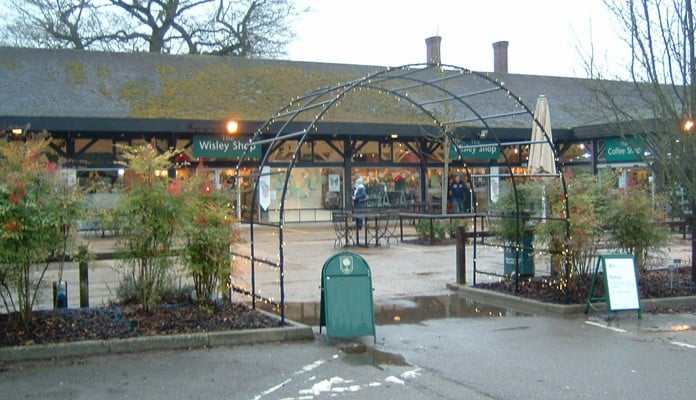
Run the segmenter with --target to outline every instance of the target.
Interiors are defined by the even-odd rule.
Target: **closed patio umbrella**
[[[534,117],[541,124],[541,128],[536,122],[533,122],[531,139],[532,143],[530,146],[528,164],[529,173],[546,173],[555,174],[557,173],[552,146],[553,140],[551,125],[550,111],[547,98],[542,95],[538,97],[534,113]],[[548,142],[544,135],[544,130],[549,140]]]

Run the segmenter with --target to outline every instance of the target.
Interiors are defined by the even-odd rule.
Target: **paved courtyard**
[[[362,247],[334,248],[334,227],[329,223],[285,224],[284,230],[285,302],[305,302],[318,301],[320,297],[321,271],[325,261],[337,252],[348,251],[361,255],[371,268],[375,303],[386,302],[403,297],[424,296],[434,296],[449,293],[446,285],[456,282],[456,244],[452,241],[431,246],[413,243],[415,228],[408,224],[403,225],[406,241],[380,247]],[[96,260],[89,263],[90,306],[102,306],[117,298],[117,290],[122,274],[114,260]],[[278,263],[279,257],[278,228],[254,225],[254,248],[256,257]],[[276,302],[280,299],[279,284],[279,270],[264,264],[257,264],[255,277],[257,294]],[[654,255],[653,267],[666,267],[675,258],[681,259],[684,266],[690,262],[690,241],[674,233],[669,244],[661,254]],[[501,247],[477,245],[477,267],[487,271],[503,273],[503,256]],[[64,270],[64,278],[69,284],[69,307],[79,307],[79,282],[77,264],[67,263]],[[251,273],[249,263],[238,257],[234,285],[247,290],[251,290]],[[81,238],[89,242],[96,253],[113,252],[115,239],[111,237],[102,238],[98,235],[90,234]],[[468,284],[473,283],[473,247],[470,243],[466,248],[466,275]],[[237,245],[237,252],[250,255],[249,227],[244,225],[241,230],[243,241]],[[544,275],[549,273],[548,258],[538,253],[535,262],[536,275]],[[174,280],[175,285],[181,286],[189,282],[184,273],[179,271]],[[45,282],[53,282],[57,277],[57,269],[54,264],[48,271]],[[47,290],[40,302],[41,308],[48,308],[52,304]],[[479,283],[499,278],[479,274],[476,278]],[[239,301],[241,295],[235,294]]]

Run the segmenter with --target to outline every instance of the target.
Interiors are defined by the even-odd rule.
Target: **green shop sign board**
[[[500,156],[500,148],[496,142],[466,141],[468,142],[459,142],[451,144],[449,150],[449,159],[458,159],[461,154],[462,159],[471,160],[497,160]]]
[[[618,138],[606,139],[605,142],[605,158],[607,162],[614,162],[637,161],[641,159],[641,155],[644,153],[645,144],[643,139],[638,137],[625,138],[627,139]]]
[[[193,157],[225,159],[239,159],[244,155],[244,151],[249,148],[246,157],[256,159],[261,158],[261,147],[257,145],[250,146],[249,142],[237,140],[231,137],[223,137],[208,135],[195,135],[193,139]]]

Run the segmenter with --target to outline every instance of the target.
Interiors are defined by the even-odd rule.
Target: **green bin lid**
[[[360,276],[371,276],[371,272],[367,263],[359,254],[348,252],[341,252],[330,257],[325,263],[322,270],[322,279],[327,276],[343,276],[347,275]]]

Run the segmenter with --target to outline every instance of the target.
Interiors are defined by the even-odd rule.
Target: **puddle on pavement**
[[[350,365],[359,366],[370,365],[380,369],[384,366],[411,366],[406,361],[404,357],[400,355],[381,351],[365,345],[361,343],[341,343],[336,346],[342,351],[341,360]]]
[[[696,330],[696,326],[692,325],[684,324],[677,324],[675,325],[653,326],[643,327],[643,331],[654,332],[681,332],[692,331]]]
[[[385,300],[376,302],[375,307],[375,325],[413,324],[435,319],[458,318],[480,318],[514,316],[520,316],[527,315],[513,310],[493,306],[467,299],[456,294],[447,294],[436,296],[425,296]],[[287,319],[311,326],[318,326],[320,317],[320,302],[286,302],[285,315]],[[274,310],[272,305],[266,304],[261,305],[257,303],[257,307],[277,314],[279,310]]]
[[[693,325],[687,325],[684,324],[680,325],[674,325],[670,326],[670,331],[673,332],[678,332],[691,331],[696,329]]]

